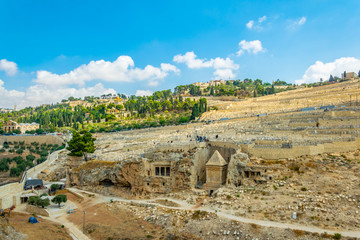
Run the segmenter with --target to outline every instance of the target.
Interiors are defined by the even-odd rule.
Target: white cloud
[[[299,21],[296,23],[300,26],[303,25],[306,21],[306,17],[301,17]]]
[[[252,29],[254,25],[254,21],[252,20],[250,20],[247,24],[246,22],[246,26],[248,29]]]
[[[260,23],[261,23],[267,20],[267,17],[265,16],[261,17],[258,19],[259,24]]]
[[[176,55],[172,60],[178,63],[185,63],[188,67],[192,69],[205,68],[212,68],[217,69],[224,68],[233,69],[235,70],[239,68],[239,66],[233,62],[234,61],[229,58],[225,58],[225,59],[218,57],[214,59],[211,58],[210,60],[202,59],[197,58],[197,57],[192,50],[192,52],[187,52],[186,54],[182,55]]]
[[[135,94],[135,96],[151,96],[153,93],[153,91],[149,90],[137,90]]]
[[[259,17],[257,21],[251,20],[250,20],[246,23],[246,27],[249,29],[257,30],[260,31],[264,28],[261,26],[263,22],[265,22],[267,20],[267,16]]]
[[[358,73],[360,69],[360,60],[353,57],[342,57],[332,62],[326,63],[320,62],[322,61],[317,61],[307,69],[301,79],[295,81],[296,84],[319,82],[321,77],[324,81],[328,80],[330,75],[341,77],[341,73],[345,71],[350,72],[354,72]]]
[[[295,20],[289,21],[288,22],[288,27],[287,25],[288,30],[292,30],[293,31],[297,29],[301,26],[304,25],[307,20],[307,18],[303,16],[303,17],[300,18]]]
[[[92,61],[88,64],[84,64],[68,73],[59,75],[46,71],[37,71],[37,77],[34,81],[39,84],[57,86],[75,84],[83,87],[87,81],[100,80],[111,82],[132,82],[138,80],[142,81],[145,80],[152,81],[155,79],[163,79],[170,73],[168,72],[180,73],[179,69],[172,65],[167,63],[162,63],[160,68],[148,65],[143,69],[134,67],[135,66],[134,62],[130,56],[120,56],[113,62],[102,60]]]
[[[265,51],[265,50],[262,46],[262,45],[261,41],[258,40],[250,41],[243,40],[239,42],[239,45],[240,49],[237,53],[238,56],[242,55],[246,51],[249,53],[257,54],[257,53]]]
[[[10,90],[5,89],[3,86],[4,82],[0,80],[0,106],[3,107],[11,108],[16,104],[19,108],[23,108],[29,106],[37,106],[46,103],[56,103],[71,96],[77,97],[92,96],[98,96],[109,93],[116,94],[115,90],[111,88],[105,88],[103,84],[99,83],[94,86],[90,87],[86,87],[77,89],[64,86],[60,86],[55,89],[47,85],[38,84],[31,86],[23,92],[22,91]]]
[[[208,68],[212,68],[215,70],[214,73],[214,77],[223,79],[226,78],[232,78],[236,77],[232,70],[237,70],[239,67],[239,65],[234,63],[234,61],[227,57],[226,59],[218,57],[214,59],[212,57],[210,60],[197,58],[197,55],[192,51],[188,52],[183,55],[179,54],[179,55],[174,56],[173,61],[179,63],[184,63],[186,64],[188,68],[193,69]]]
[[[15,75],[17,73],[18,69],[17,64],[14,62],[9,61],[5,59],[1,59],[0,62],[0,71],[6,71],[4,72],[8,75]]]
[[[221,80],[230,79],[234,79],[236,75],[235,75],[231,69],[217,69],[214,73],[214,77],[217,79],[223,79]]]

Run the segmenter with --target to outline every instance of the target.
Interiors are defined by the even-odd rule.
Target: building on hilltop
[[[22,123],[18,124],[17,122],[10,120],[6,122],[5,122],[3,126],[4,133],[5,132],[13,132],[14,130],[18,130],[22,133],[24,133],[27,131],[34,131],[40,127],[38,123]]]
[[[347,75],[345,76],[343,72],[342,74],[342,79],[355,79],[360,77],[354,72],[347,72],[345,74]]]

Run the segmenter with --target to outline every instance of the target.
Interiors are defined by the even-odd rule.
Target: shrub
[[[6,151],[3,147],[2,149],[0,149],[1,154],[2,153]]]
[[[307,188],[306,187],[302,187],[301,190],[302,191],[307,191]]]
[[[35,160],[35,156],[30,154],[31,155],[27,155],[26,158],[27,161],[34,161]]]
[[[11,177],[16,176],[18,177],[19,175],[20,177],[21,171],[20,169],[16,167],[12,167],[10,170],[10,176],[13,176]]]
[[[333,237],[335,239],[341,239],[342,237],[343,236],[339,233],[335,233]]]
[[[23,153],[23,150],[21,149],[19,149],[15,152],[20,155]]]
[[[0,170],[1,172],[5,172],[9,170],[9,166],[6,160],[4,161],[3,159],[0,163]]]
[[[33,205],[44,208],[45,207],[50,205],[50,200],[48,198],[42,199],[38,196],[31,196],[33,197],[29,197],[28,202],[27,200],[28,204]]]

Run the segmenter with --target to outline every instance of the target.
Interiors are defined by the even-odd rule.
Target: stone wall
[[[4,136],[0,136],[0,145],[3,145],[4,142],[12,142],[16,141],[18,142],[23,141],[26,143],[24,144],[29,144],[33,142],[37,142],[40,144],[46,143],[47,144],[56,144],[60,145],[64,142],[60,137],[51,135],[45,135],[25,136],[20,136],[16,135],[12,136],[8,136],[2,135]]]
[[[294,146],[291,148],[262,148],[258,146],[255,149],[254,145],[248,145],[243,149],[253,157],[260,157],[266,159],[293,158],[306,155],[315,155],[325,153],[345,152],[352,151],[359,149],[360,145],[360,138],[355,138],[355,141],[337,142],[327,143],[314,145],[302,146]]]
[[[0,187],[0,209],[10,208],[10,207],[15,205],[15,206],[20,204],[20,195],[23,190],[24,186],[24,183],[12,183]]]
[[[46,209],[31,205],[28,204],[26,207],[26,211],[29,213],[43,216],[49,217],[49,213]]]

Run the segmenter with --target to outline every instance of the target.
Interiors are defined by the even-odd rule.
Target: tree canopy
[[[69,155],[72,156],[84,156],[84,161],[88,161],[87,153],[93,153],[95,150],[95,146],[94,142],[96,139],[92,137],[91,133],[87,131],[83,131],[83,133],[81,136],[80,132],[75,131],[74,130],[72,139],[68,142],[68,147],[66,149],[70,151]]]

